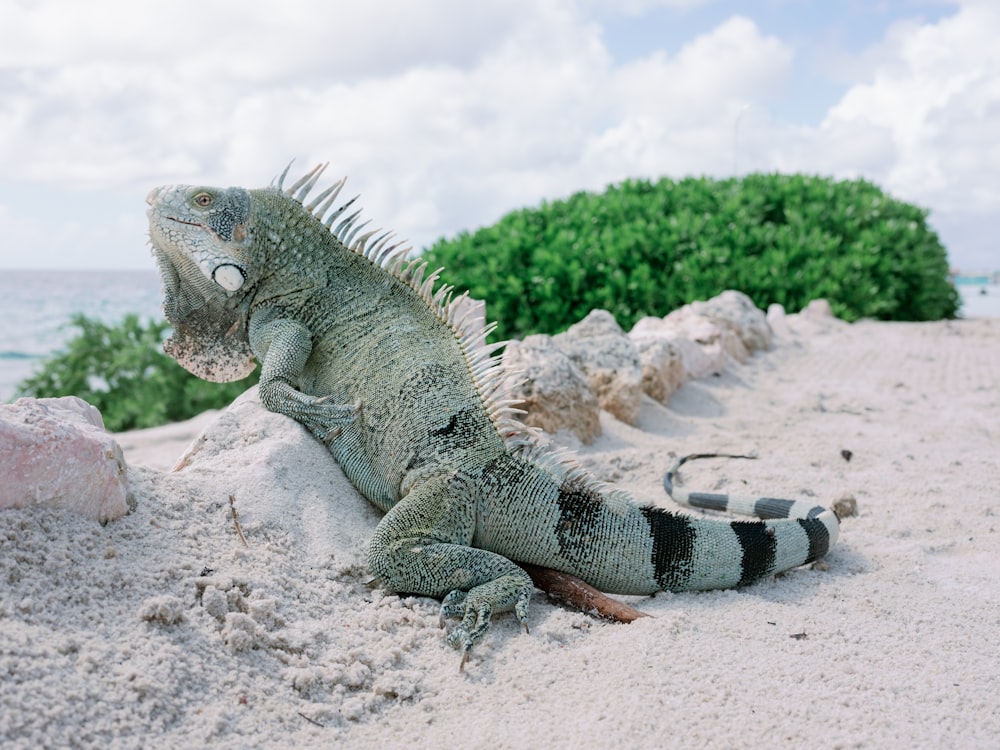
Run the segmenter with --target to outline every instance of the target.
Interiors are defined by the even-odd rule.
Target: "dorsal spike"
[[[384,267],[388,265],[391,261],[395,260],[403,249],[403,242],[388,242],[393,236],[390,232],[379,239],[372,251],[372,255],[378,264]]]
[[[288,188],[284,192],[289,196],[297,199],[296,192],[314,177],[318,171],[322,171],[325,167],[325,165],[321,164],[315,167],[300,178]]]
[[[366,243],[380,230],[372,230],[361,235],[351,247],[352,250],[367,257],[371,257],[370,251],[366,249]]]
[[[416,288],[420,288],[424,274],[428,265],[427,261],[418,257],[413,259],[409,266],[403,272],[406,278]]]
[[[394,234],[391,230],[386,230],[374,240],[373,240],[370,252],[370,256],[376,258],[378,257],[388,241]]]
[[[400,242],[393,245],[390,249],[392,252],[391,256],[388,256],[384,266],[386,270],[395,275],[400,277],[400,270],[404,264],[408,262],[408,256],[413,249],[401,242]]]
[[[285,179],[291,167],[294,162],[293,158],[284,169],[281,173],[276,182],[277,189],[280,191],[284,191],[283,184]]]
[[[316,216],[321,218],[336,199],[340,192],[346,182],[345,176],[321,192],[306,208]]]
[[[285,182],[292,165],[291,161],[277,179],[277,188],[291,199],[297,201],[343,245],[338,251],[348,250],[365,259],[412,290],[453,334],[460,345],[469,373],[482,400],[486,413],[509,449],[552,469],[558,476],[575,477],[578,470],[558,453],[540,446],[533,431],[518,420],[520,399],[511,398],[511,377],[496,352],[504,343],[489,344],[486,340],[495,330],[496,324],[483,325],[481,308],[469,302],[468,292],[458,295],[454,287],[439,282],[440,268],[430,273],[427,262],[412,256],[412,248],[401,241],[396,241],[391,231],[363,231],[370,221],[360,221],[361,209],[350,210],[360,196],[355,196],[339,206],[334,206],[348,178],[343,177],[321,191],[306,204],[305,199],[314,189],[328,164],[320,164],[286,188]]]
[[[360,196],[355,196],[346,202],[341,206],[330,214],[324,221],[325,226],[329,229],[337,236],[337,231],[332,229],[333,222],[347,210]]]
[[[344,235],[351,227],[362,212],[361,209],[359,209],[339,223],[336,228],[332,230],[335,236],[342,241],[344,241]],[[346,241],[344,244],[348,244]]]
[[[306,177],[302,183],[298,192],[295,197],[301,204],[314,186],[319,178],[328,166],[328,163],[324,163],[313,169]],[[291,189],[291,193],[295,191],[295,187],[299,185],[299,182]]]
[[[371,219],[367,219],[356,226],[352,226],[350,231],[343,241],[348,247],[352,247],[355,238],[361,230],[371,222]]]

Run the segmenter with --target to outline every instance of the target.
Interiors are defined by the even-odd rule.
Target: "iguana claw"
[[[446,618],[462,618],[462,622],[453,629],[447,636],[448,643],[463,652],[459,670],[463,672],[472,647],[484,637],[489,628],[495,607],[489,597],[497,592],[486,592],[481,589],[492,586],[501,588],[508,599],[513,595],[514,599],[513,608],[516,619],[525,627],[525,632],[529,633],[527,622],[527,615],[531,592],[530,586],[517,591],[506,588],[510,584],[500,579],[470,592],[459,590],[453,590],[443,599],[441,610],[442,621]],[[499,611],[510,609],[511,605],[507,602]]]
[[[358,399],[352,404],[340,404],[330,403],[332,396],[325,396],[320,398],[306,397],[295,408],[295,418],[307,426],[319,440],[328,445],[339,435],[344,427],[356,421],[361,411],[361,403]]]

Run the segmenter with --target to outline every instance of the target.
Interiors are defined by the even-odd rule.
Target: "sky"
[[[872,181],[893,196],[926,208],[955,268],[1000,271],[1000,3],[995,0],[482,0],[371,0],[359,2],[284,0],[279,4],[249,0],[173,0],[167,4],[108,0],[0,0],[0,274],[5,269],[153,269],[143,199],[152,186],[174,183],[265,187],[294,158],[293,174],[327,161],[331,178],[346,175],[373,225],[391,229],[420,249],[443,237],[493,223],[509,211],[634,177],[732,176],[758,171],[798,172]]]

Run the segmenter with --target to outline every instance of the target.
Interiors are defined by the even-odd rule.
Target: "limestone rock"
[[[800,314],[804,317],[818,320],[834,318],[831,306],[827,300],[821,298],[810,301],[802,310]]]
[[[555,343],[584,373],[601,407],[626,424],[633,424],[637,422],[641,400],[643,377],[642,363],[633,343],[620,327],[610,312],[603,310],[593,310],[584,319],[570,327],[567,331],[552,337]]]
[[[510,395],[523,400],[519,407],[527,413],[521,419],[526,424],[552,434],[562,429],[570,431],[587,445],[601,434],[598,399],[591,390],[586,377],[570,358],[555,345],[553,337],[543,334],[536,334],[519,341],[508,342],[503,357],[503,367],[511,374]]]
[[[709,356],[713,357],[719,353],[729,356],[742,364],[749,358],[749,352],[739,335],[735,333],[729,325],[720,322],[706,314],[703,307],[700,313],[696,307],[696,302],[673,311],[663,319],[667,324],[676,326],[682,333],[683,337],[690,339],[702,347]],[[721,359],[721,370],[725,365],[725,355]]]
[[[21,398],[12,404],[0,405],[0,495],[0,508],[43,506],[73,509],[104,524],[125,514],[134,503],[128,490],[127,467],[122,450],[112,435],[105,430],[100,413],[95,407],[76,397],[40,399]]]
[[[799,313],[787,314],[782,306],[773,304],[768,309],[767,319],[773,330],[781,336],[811,336],[821,332],[829,331],[849,324],[835,317],[828,301],[824,299],[815,299],[808,303]]]
[[[718,331],[718,327],[708,321],[702,321],[709,326],[691,330],[688,325],[680,325],[677,319],[670,321],[662,318],[649,317],[639,320],[629,334],[633,341],[644,338],[658,338],[669,342],[675,350],[679,352],[684,371],[684,380],[703,378],[723,370],[726,364],[724,351],[718,346],[713,347],[699,344],[692,336],[713,337]]]
[[[669,401],[670,397],[684,382],[687,376],[682,351],[682,345],[665,337],[650,335],[634,335],[630,332],[629,337],[636,349],[642,366],[642,389],[644,393],[664,405]]]
[[[768,307],[766,315],[766,319],[768,324],[775,335],[783,336],[788,335],[789,329],[786,310],[783,305],[776,303],[771,303]]]
[[[705,302],[694,302],[689,306],[694,313],[704,316],[733,332],[750,353],[760,350],[765,350],[770,347],[773,334],[764,313],[756,307],[752,300],[742,292],[728,290]]]

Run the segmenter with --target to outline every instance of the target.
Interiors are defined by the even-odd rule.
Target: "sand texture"
[[[708,460],[686,464],[681,476],[692,488],[809,498],[825,504],[853,496],[859,514],[842,522],[841,542],[821,564],[738,590],[627,598],[654,617],[611,625],[535,596],[527,635],[510,616],[500,617],[460,674],[458,653],[446,646],[433,599],[397,597],[369,584],[363,550],[379,516],[349,485],[324,449],[287,418],[265,412],[250,394],[226,411],[185,424],[120,436],[138,509],[104,527],[68,510],[31,508],[0,511],[0,747],[297,747],[488,747],[492,748],[821,747],[1000,747],[1000,319],[908,324],[814,320],[790,316],[777,325],[773,347],[719,374],[684,384],[664,406],[645,396],[634,426],[601,412],[602,435],[590,446],[560,434],[596,475],[669,507],[659,482],[671,452],[755,452],[756,461]],[[166,472],[186,450],[182,469]]]

